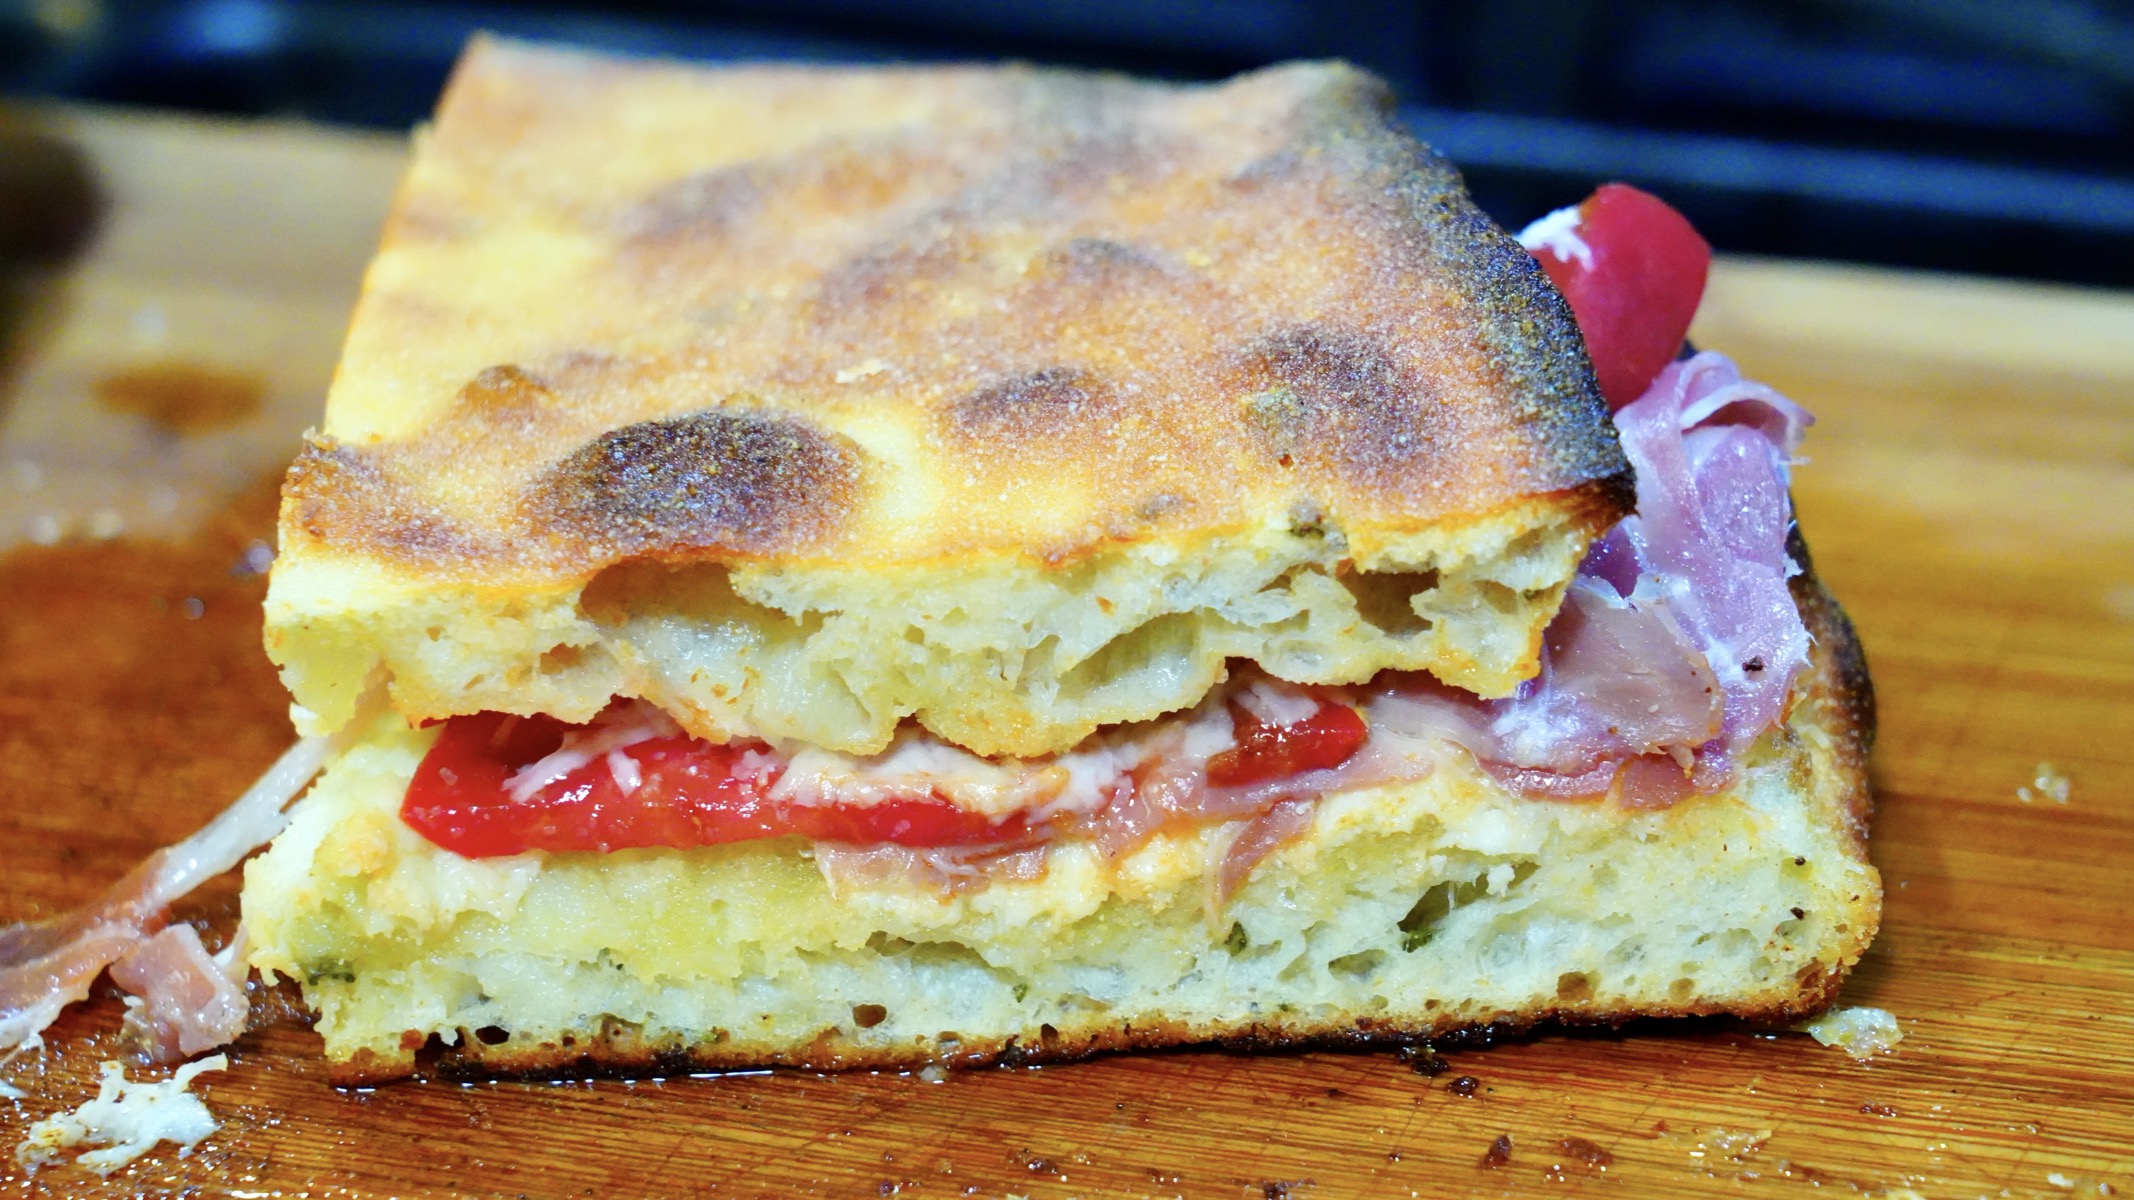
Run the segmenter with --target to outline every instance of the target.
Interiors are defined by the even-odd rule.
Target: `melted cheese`
[[[1220,693],[1183,719],[1106,731],[1071,751],[1041,759],[993,759],[980,756],[919,730],[905,730],[881,755],[857,756],[810,746],[797,746],[769,796],[785,803],[867,806],[898,798],[935,795],[963,809],[996,817],[1027,809],[1032,820],[1101,811],[1120,780],[1137,767],[1159,755],[1197,764],[1235,744],[1231,720]],[[1296,689],[1279,690],[1261,682],[1237,695],[1268,694],[1257,703],[1294,721],[1310,715],[1317,702]],[[758,764],[744,754],[736,774],[758,773],[770,760]]]
[[[1594,256],[1590,247],[1576,231],[1580,221],[1580,210],[1574,206],[1553,211],[1531,223],[1519,232],[1516,240],[1531,252],[1547,251],[1560,262],[1577,262],[1581,268],[1591,270]]]
[[[674,737],[682,731],[669,716],[650,704],[639,702],[624,707],[613,717],[604,716],[592,725],[566,733],[558,749],[517,771],[506,783],[506,789],[514,801],[526,804],[545,787],[603,757],[620,788],[628,795],[642,781],[633,768],[618,767],[619,749],[650,739]]]
[[[1312,697],[1293,688],[1285,688],[1266,680],[1258,680],[1236,693],[1235,699],[1242,708],[1266,724],[1279,727],[1292,725],[1310,718],[1317,710],[1318,704]]]

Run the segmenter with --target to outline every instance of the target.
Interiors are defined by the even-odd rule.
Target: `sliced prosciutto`
[[[1809,637],[1786,582],[1798,570],[1785,553],[1792,519],[1787,483],[1792,456],[1810,416],[1770,388],[1744,379],[1725,356],[1707,352],[1665,368],[1644,396],[1615,413],[1619,435],[1637,474],[1637,509],[1593,548],[1544,638],[1541,672],[1511,699],[1487,703],[1444,687],[1409,688],[1410,706],[1393,710],[1411,727],[1432,729],[1467,750],[1501,783],[1530,796],[1570,799],[1615,793],[1633,807],[1661,807],[1689,793],[1714,791],[1731,782],[1742,751],[1782,718],[1786,696],[1808,659]]]
[[[244,985],[248,972],[243,953],[246,941],[243,926],[221,953],[210,955],[192,925],[172,925],[136,947],[110,968],[112,980],[132,995],[124,1029],[157,1062],[175,1062],[229,1043],[245,1031],[250,1004]]]
[[[1725,706],[1709,660],[1667,596],[1626,596],[1605,580],[1581,574],[1573,583],[1558,616],[1545,632],[1542,671],[1529,691],[1498,709],[1489,731],[1497,743],[1492,760],[1579,777],[1606,764],[1676,746],[1698,747],[1720,734]]]
[[[320,770],[333,748],[327,738],[307,738],[292,746],[256,783],[205,827],[178,844],[159,850],[89,905],[57,917],[0,928],[0,1052],[31,1043],[68,1004],[85,997],[99,973],[140,948],[166,923],[168,907],[205,881],[224,872],[279,833],[288,820],[283,810]]]
[[[1245,883],[1254,867],[1268,855],[1308,831],[1316,812],[1317,796],[1284,799],[1242,825],[1226,848],[1214,872],[1211,910],[1218,910]]]
[[[1644,397],[1618,414],[1615,423],[1638,473],[1637,510],[1611,537],[1625,538],[1641,570],[1635,594],[1665,596],[1692,630],[1725,690],[1725,749],[1735,755],[1779,719],[1794,677],[1807,663],[1810,639],[1786,581],[1800,570],[1786,552],[1793,518],[1788,493],[1789,469],[1811,415],[1767,386],[1744,379],[1731,360],[1709,351],[1667,368]]]

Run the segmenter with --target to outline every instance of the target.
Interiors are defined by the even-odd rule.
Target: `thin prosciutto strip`
[[[1218,910],[1243,885],[1256,865],[1269,854],[1308,831],[1317,809],[1318,796],[1282,799],[1266,811],[1244,823],[1229,843],[1213,874],[1212,908]]]
[[[1637,587],[1652,593],[1664,590],[1696,635],[1725,692],[1724,746],[1734,756],[1779,719],[1794,677],[1807,664],[1810,639],[1786,581],[1799,570],[1785,550],[1793,518],[1787,490],[1791,460],[1812,417],[1803,408],[1764,385],[1744,379],[1730,360],[1709,351],[1665,370],[1645,397],[1618,415],[1617,426],[1638,473],[1638,513],[1619,527],[1641,569]]]
[[[1402,738],[1395,730],[1371,729],[1363,715],[1349,705],[1293,688],[1288,690],[1303,706],[1283,715],[1291,719],[1278,727],[1261,712],[1257,730],[1238,720],[1238,747],[1285,745],[1280,758],[1294,773],[1245,776],[1252,782],[1225,785],[1223,780],[1239,778],[1233,749],[1202,757],[1186,754],[1157,755],[1123,784],[1092,822],[1096,844],[1114,858],[1138,846],[1163,828],[1226,821],[1236,826],[1223,851],[1209,868],[1211,918],[1267,855],[1307,832],[1321,797],[1373,785],[1426,778],[1435,768],[1434,755],[1426,743]],[[1282,694],[1283,687],[1263,681],[1244,692],[1246,697]],[[1239,708],[1260,709],[1248,699]],[[1267,730],[1281,729],[1278,739]]]
[[[54,918],[0,928],[0,1051],[11,1050],[35,1040],[68,1004],[84,998],[100,972],[143,945],[165,923],[169,906],[205,881],[224,872],[279,833],[288,819],[282,810],[319,772],[332,749],[329,738],[305,738],[293,746],[247,791],[206,826],[180,843],[157,851],[91,904]]]
[[[1530,796],[1585,798],[1614,790],[1633,807],[1662,807],[1688,793],[1717,791],[1732,779],[1742,751],[1779,720],[1795,677],[1808,661],[1809,637],[1786,582],[1797,570],[1785,551],[1793,517],[1786,488],[1792,455],[1811,416],[1765,385],[1746,380],[1725,356],[1707,352],[1667,367],[1643,396],[1615,413],[1619,436],[1637,474],[1637,510],[1594,546],[1544,639],[1542,671],[1512,699],[1487,703],[1443,687],[1415,686],[1391,715],[1467,748],[1497,780]]]
[[[1087,825],[1097,845],[1113,858],[1130,852],[1163,828],[1256,819],[1282,804],[1429,769],[1427,764],[1408,762],[1393,774],[1384,773],[1380,757],[1366,752],[1372,744],[1366,718],[1348,704],[1317,692],[1263,679],[1237,691],[1225,720],[1220,712],[1171,726],[1135,755],[1137,765],[1114,785],[1108,800]],[[1254,852],[1255,840],[1234,840],[1231,856],[1246,858],[1246,869],[1273,846]]]
[[[834,897],[841,897],[854,888],[905,883],[946,896],[984,888],[996,882],[1025,882],[1042,878],[1048,865],[1049,842],[1021,847],[949,847],[921,849],[889,843],[864,847],[834,842],[818,842],[814,849],[814,858]]]
[[[209,955],[192,925],[179,924],[164,928],[111,966],[111,979],[138,999],[127,1012],[126,1029],[158,1063],[178,1061],[231,1042],[244,1032],[250,1007],[244,984],[248,972],[243,955],[245,940],[243,926],[222,953]]]

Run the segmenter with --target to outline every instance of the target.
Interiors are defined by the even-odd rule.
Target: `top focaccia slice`
[[[267,644],[313,731],[339,726],[380,667],[411,720],[489,709],[587,719],[617,694],[651,699],[703,738],[795,740],[852,753],[880,750],[905,718],[984,755],[1062,751],[1098,728],[1192,706],[1237,658],[1297,682],[1359,682],[1386,668],[1421,669],[1488,697],[1506,694],[1536,669],[1539,638],[1589,542],[1625,511],[1628,474],[1568,310],[1528,255],[1473,207],[1450,166],[1397,128],[1382,84],[1344,65],[1286,65],[1208,87],[1029,69],[699,68],[478,41],[465,56],[401,187],[318,430],[288,474],[268,609]]]

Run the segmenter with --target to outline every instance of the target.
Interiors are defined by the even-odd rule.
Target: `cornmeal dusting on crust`
[[[714,410],[626,426],[603,434],[549,468],[527,501],[534,525],[551,523],[559,555],[598,545],[619,555],[689,556],[704,552],[763,553],[786,548],[810,549],[829,540],[854,496],[857,454],[849,445],[794,417]]]
[[[514,578],[563,580],[642,552],[856,557],[876,563],[1035,546],[1070,547],[1163,494],[1196,498],[1160,525],[1230,524],[1307,501],[1336,518],[1409,529],[1595,483],[1624,471],[1567,311],[1529,256],[1472,207],[1447,163],[1397,129],[1382,84],[1343,65],[1288,65],[1202,88],[1033,69],[711,69],[609,60],[482,40],[468,50],[401,192],[330,397],[321,448],[375,477],[374,490],[322,522],[294,519],[303,544],[491,580],[507,554]],[[614,430],[713,412],[780,430],[749,448],[751,490],[768,490],[751,545],[705,544],[676,528],[614,542],[571,537],[533,557],[516,540],[569,503],[539,484],[560,463],[610,450]],[[1034,512],[993,483],[1049,459],[1079,464],[1067,487],[1023,478],[1063,506]],[[395,540],[394,508],[436,513],[464,542]],[[288,489],[292,508],[338,503],[330,477],[301,464]],[[825,497],[822,437],[842,433],[864,450]],[[843,500],[854,510],[811,540],[780,537],[790,510],[833,517]],[[930,437],[934,414],[983,430],[983,439]],[[1298,418],[1262,438],[1237,406]]]
[[[384,665],[403,713],[420,718],[495,706],[581,716],[615,692],[654,697],[702,736],[797,736],[851,750],[880,745],[906,716],[987,754],[1056,752],[1101,725],[1192,705],[1234,656],[1300,681],[1357,682],[1384,668],[1425,669],[1485,695],[1504,695],[1534,670],[1537,641],[1587,543],[1625,511],[1627,472],[1568,310],[1532,259],[1471,205],[1450,165],[1398,129],[1382,84],[1340,64],[1294,64],[1203,87],[1023,68],[698,68],[477,41],[463,61],[401,189],[317,434],[288,474],[268,642],[298,700],[330,727],[346,719],[348,682]],[[713,572],[681,590],[686,627],[623,631],[647,596],[606,579],[650,565]],[[727,629],[763,653],[732,677],[715,677],[691,653]],[[1143,679],[1114,677],[1127,659],[1155,663]]]

